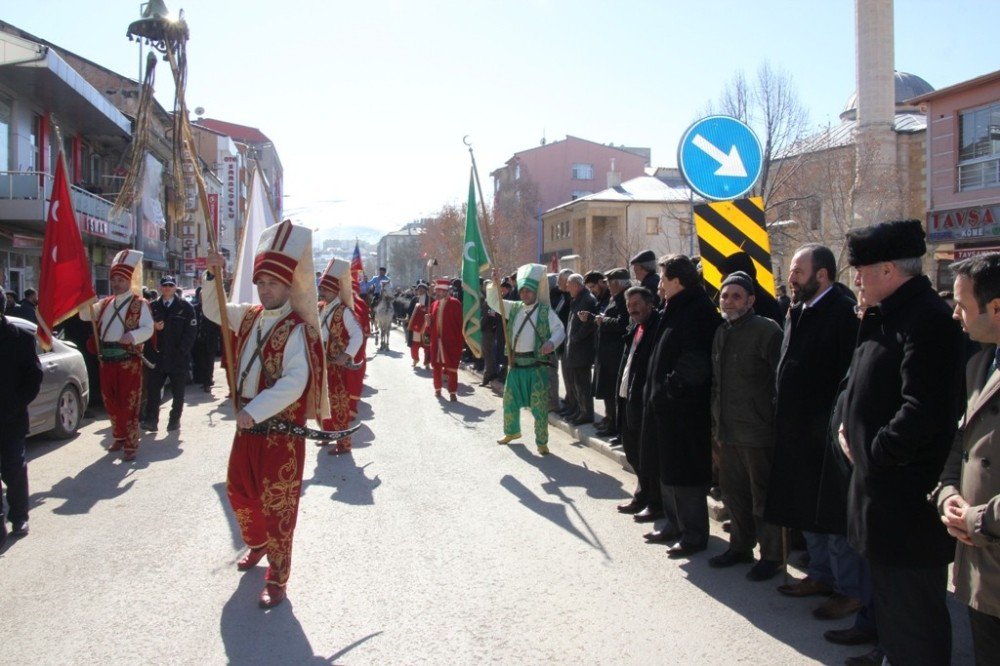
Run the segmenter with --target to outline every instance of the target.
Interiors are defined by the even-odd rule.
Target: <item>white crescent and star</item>
[[[470,248],[475,247],[475,243],[472,241],[468,241],[464,247],[463,256],[466,260],[470,262],[474,262],[476,260],[469,254]]]
[[[54,221],[58,221],[58,210],[60,202],[57,198],[52,203],[51,215]],[[51,255],[53,263],[57,263],[57,246],[54,245],[52,249]]]

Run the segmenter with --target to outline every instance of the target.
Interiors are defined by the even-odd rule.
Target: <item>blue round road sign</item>
[[[753,187],[760,175],[762,164],[762,149],[758,139],[750,127],[735,118],[720,115],[707,117],[695,122],[685,133],[678,148],[678,162],[682,176],[693,190],[704,198],[714,200],[726,200],[738,198],[744,195]]]

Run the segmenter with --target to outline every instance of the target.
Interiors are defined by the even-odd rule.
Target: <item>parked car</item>
[[[89,399],[89,385],[87,372],[82,353],[70,342],[54,338],[52,349],[46,352],[41,348],[36,339],[36,349],[43,372],[43,379],[38,395],[29,405],[29,436],[49,432],[56,438],[66,438],[74,435],[80,424],[85,406]],[[34,323],[15,317],[7,317],[8,321],[34,336],[37,327]]]

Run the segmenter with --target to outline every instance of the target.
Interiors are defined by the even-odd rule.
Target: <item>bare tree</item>
[[[484,234],[489,236],[488,242],[491,252],[496,256],[490,256],[493,264],[505,270],[512,270],[523,264],[538,261],[538,219],[540,203],[540,197],[537,185],[524,168],[519,179],[513,180],[505,187],[501,189],[494,202],[492,219],[480,224]]]
[[[430,259],[436,259],[438,263],[437,275],[457,277],[460,273],[465,226],[465,215],[466,203],[460,206],[453,204],[447,204],[434,216],[427,222],[424,233],[421,238],[421,253],[426,255]]]

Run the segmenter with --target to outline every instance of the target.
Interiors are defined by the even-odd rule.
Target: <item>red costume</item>
[[[367,341],[371,334],[370,309],[366,302],[355,293],[354,304],[355,315],[362,329],[364,336],[361,347],[353,359],[355,364],[361,365],[357,370],[347,370],[347,382],[350,404],[350,419],[353,420],[357,415],[357,405],[360,400],[367,363],[366,351],[367,347]]]
[[[462,303],[453,297],[448,296],[443,299],[435,300],[431,307],[430,316],[430,343],[433,373],[433,384],[436,393],[440,393],[442,386],[442,374],[447,375],[449,390],[453,400],[456,396],[458,384],[457,370],[460,362],[464,343],[462,320]]]
[[[244,541],[252,550],[265,547],[269,565],[265,578],[267,583],[284,587],[289,577],[294,529],[296,524],[304,462],[304,438],[280,433],[255,434],[238,430],[234,439],[228,466],[227,493]],[[260,351],[260,371],[257,389],[258,395],[273,386],[281,377],[286,343],[296,326],[302,325],[310,371],[305,390],[300,397],[273,418],[301,425],[310,417],[319,413],[319,406],[316,402],[321,390],[322,346],[317,332],[292,310],[273,326]],[[243,359],[244,347],[249,343],[254,344],[253,331],[263,308],[256,304],[246,311],[240,325],[236,358]],[[241,397],[241,408],[249,403],[249,399]]]
[[[99,368],[100,385],[103,402],[112,424],[113,445],[108,449],[112,451],[123,449],[127,459],[134,457],[139,445],[139,415],[143,391],[142,344],[121,346],[116,356],[111,356],[113,340],[104,340],[108,328],[102,326],[106,318],[106,314],[114,311],[114,295],[101,300],[98,306],[98,331],[101,336],[103,353]],[[134,295],[126,307],[122,322],[125,332],[138,330],[144,307],[148,311],[147,300]]]
[[[431,364],[429,329],[427,329],[425,319],[428,312],[424,304],[418,302],[414,309],[407,327],[412,333],[412,337],[410,346],[411,356],[414,368],[419,362],[419,353],[423,348],[424,364],[425,368]]]

